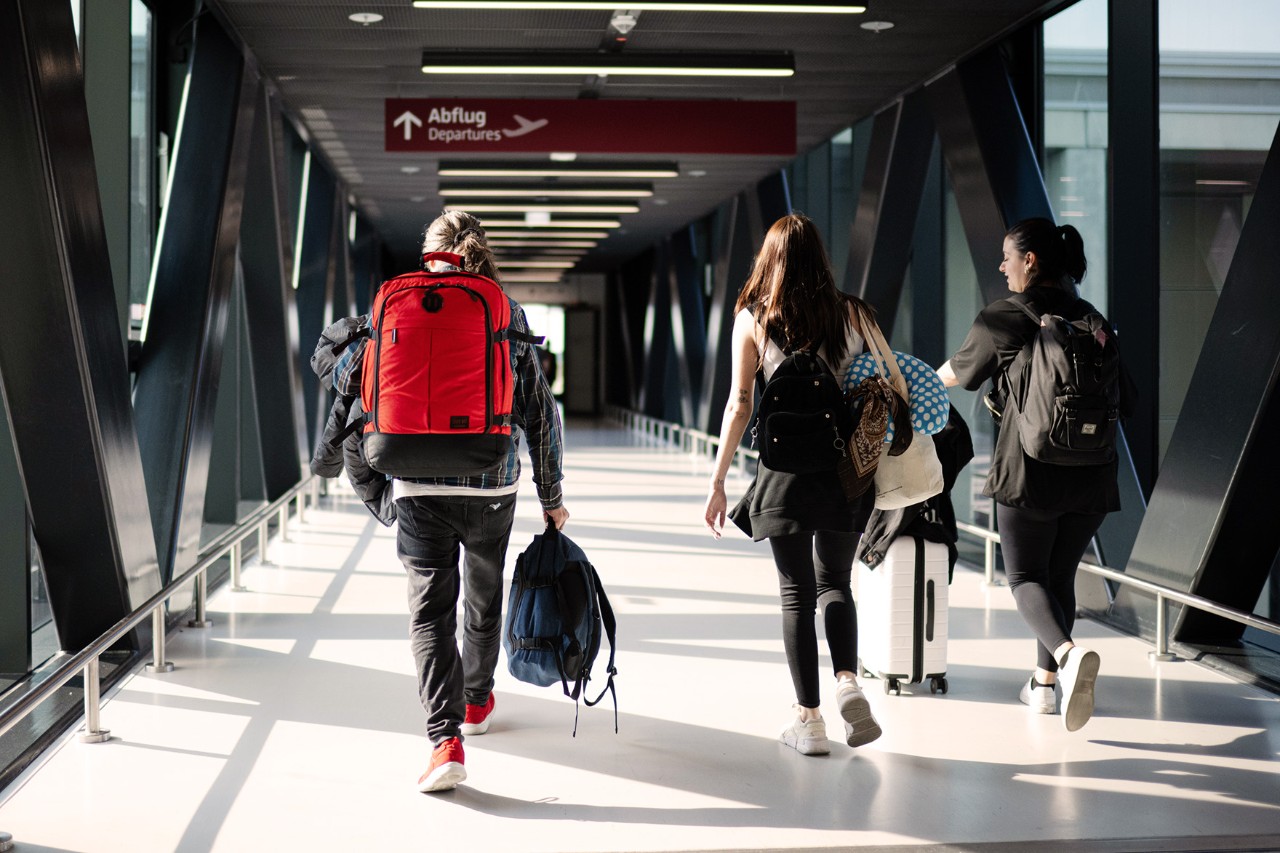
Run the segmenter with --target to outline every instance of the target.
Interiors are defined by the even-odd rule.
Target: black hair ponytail
[[[1047,218],[1031,218],[1019,222],[1006,233],[1017,251],[1023,254],[1034,253],[1037,261],[1031,285],[1045,285],[1069,289],[1082,280],[1086,272],[1087,265],[1082,238],[1077,229],[1069,225],[1058,226]]]

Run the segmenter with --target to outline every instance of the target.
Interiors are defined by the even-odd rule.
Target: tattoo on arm
[[[741,387],[738,391],[738,402],[744,404],[748,402],[748,391]]]

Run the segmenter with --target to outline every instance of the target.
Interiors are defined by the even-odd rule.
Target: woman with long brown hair
[[[852,504],[846,500],[835,470],[804,474],[781,473],[760,465],[755,480],[730,517],[756,541],[768,539],[777,567],[783,616],[784,647],[796,693],[795,718],[780,735],[783,743],[808,756],[830,752],[820,708],[818,654],[814,612],[820,608],[836,680],[836,697],[850,746],[866,745],[882,733],[857,682],[857,622],[850,581],[855,548],[872,506],[870,493]],[[758,370],[766,382],[790,352],[814,349],[839,380],[864,346],[856,315],[861,301],[837,290],[819,231],[808,218],[795,212],[776,221],[766,234],[752,271],[736,303],[732,350],[733,382],[725,412],[703,520],[719,539],[728,509],[724,480],[751,417]]]

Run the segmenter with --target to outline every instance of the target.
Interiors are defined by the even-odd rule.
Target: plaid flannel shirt
[[[563,499],[561,486],[563,445],[562,429],[555,401],[532,345],[521,341],[512,341],[510,348],[514,384],[511,446],[501,468],[495,473],[476,476],[439,478],[404,478],[410,482],[466,489],[492,489],[507,488],[517,483],[521,473],[519,451],[521,434],[527,439],[537,493],[544,509],[553,509],[562,505]],[[338,361],[333,374],[334,389],[342,394],[359,394],[363,359],[368,338],[349,348]],[[508,296],[511,309],[511,330],[528,333],[528,322],[522,307]]]

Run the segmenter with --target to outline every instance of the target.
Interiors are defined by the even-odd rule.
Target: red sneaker
[[[450,790],[454,789],[461,782],[466,780],[467,774],[464,765],[464,753],[460,739],[455,737],[444,740],[434,749],[429,770],[418,779],[418,790],[423,793]]]
[[[478,705],[466,704],[465,719],[461,727],[461,734],[466,735],[479,735],[487,732],[490,722],[490,717],[495,705],[494,695],[491,691],[484,705]]]

